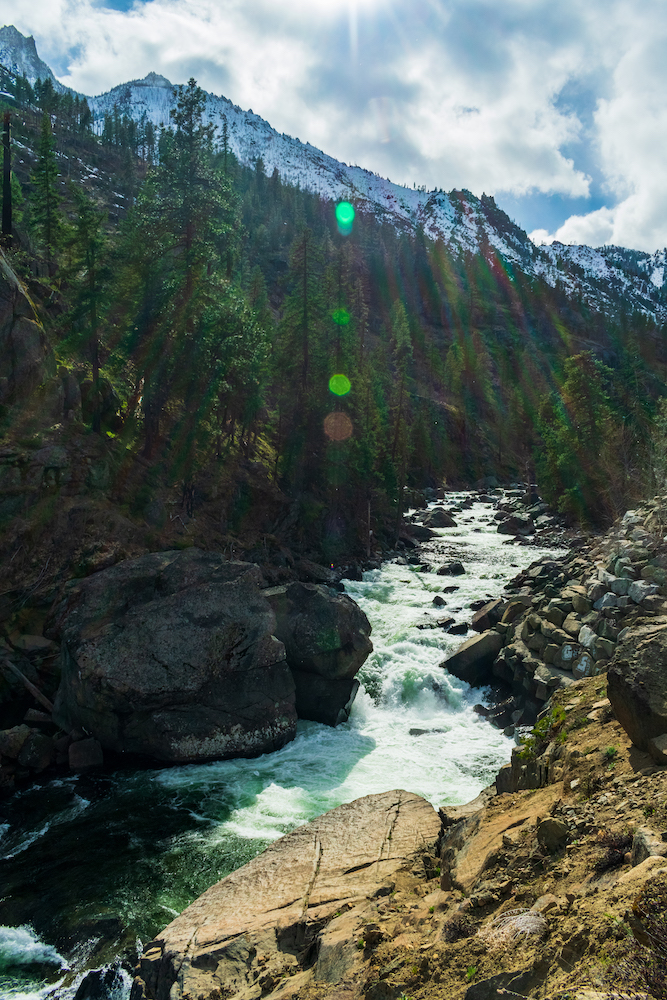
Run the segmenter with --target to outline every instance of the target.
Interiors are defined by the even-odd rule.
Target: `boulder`
[[[310,584],[294,583],[285,587],[273,588],[264,592],[276,616],[275,636],[284,644],[287,662],[293,674],[296,690],[296,710],[299,717],[335,725],[347,719],[359,685],[354,677],[373,648],[370,638],[371,627],[366,616],[348,595],[333,592],[326,587]]]
[[[503,640],[498,632],[491,630],[467,640],[456,651],[439,665],[450,673],[473,686],[480,686],[492,682],[492,669],[493,663],[503,644]]]
[[[219,555],[190,549],[149,554],[120,563],[69,585],[47,624],[46,632],[61,639],[60,665],[63,677],[54,704],[54,718],[65,730],[84,730],[106,750],[142,754],[172,763],[256,755],[278,748],[294,737],[296,729],[294,686],[282,643],[274,637],[275,615],[259,591],[264,579],[255,564],[226,561]]]
[[[497,599],[483,605],[472,617],[471,628],[479,633],[490,629],[501,620],[507,607],[507,603],[501,599]]]
[[[607,672],[607,693],[617,719],[632,741],[639,749],[651,752],[661,764],[659,749],[651,744],[653,740],[667,733],[667,673],[664,668],[667,657],[667,624],[644,625],[622,632]]]
[[[451,515],[442,507],[436,507],[423,518],[423,524],[431,528],[443,528],[456,527],[457,523]]]
[[[410,537],[420,542],[427,541],[436,536],[436,533],[430,528],[423,525],[413,523],[406,526],[400,537],[403,540]]]
[[[538,822],[537,829],[537,838],[540,845],[549,853],[553,853],[564,847],[567,842],[569,833],[567,825],[562,821],[553,817],[546,817]]]
[[[37,731],[32,731],[18,754],[17,761],[20,766],[39,772],[45,770],[52,762],[55,756],[55,751],[53,740],[48,736]]]
[[[210,888],[178,916],[144,950],[131,995],[156,1000],[179,1000],[184,997],[265,996],[285,975],[304,977],[291,982],[305,986],[309,980],[335,984],[359,967],[362,954],[357,942],[373,931],[373,900],[393,890],[395,874],[426,846],[434,850],[442,822],[433,807],[419,796],[403,791],[390,791],[361,798],[332,810],[273,843],[263,853]]]
[[[514,535],[522,535],[533,534],[535,531],[535,526],[533,520],[529,517],[523,517],[519,515],[513,515],[506,518],[499,524],[497,529],[498,533]]]
[[[9,729],[0,731],[0,757],[5,757],[11,760],[16,760],[19,756],[21,750],[33,731],[27,725],[23,724]]]
[[[463,575],[466,571],[462,563],[458,560],[454,560],[440,566],[437,570],[437,575]]]
[[[645,827],[641,827],[634,830],[631,852],[631,866],[635,867],[643,862],[649,857],[664,857],[667,853],[667,844],[650,829]]]

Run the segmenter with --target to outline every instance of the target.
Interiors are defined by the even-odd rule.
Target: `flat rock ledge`
[[[295,976],[331,983],[351,975],[363,958],[365,925],[370,901],[393,891],[392,876],[424,851],[433,851],[442,829],[439,815],[425,799],[400,789],[360,798],[323,815],[273,843],[263,853],[210,888],[170,923],[156,939],[145,947],[131,993],[132,1000],[180,1000],[184,998],[252,998],[279,994],[287,976],[293,985]]]

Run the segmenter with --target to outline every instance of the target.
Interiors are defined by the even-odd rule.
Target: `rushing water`
[[[329,809],[363,795],[399,787],[421,794],[436,806],[468,801],[490,782],[510,754],[512,742],[472,710],[484,695],[440,669],[441,660],[465,639],[437,629],[419,629],[415,626],[449,616],[460,622],[471,620],[470,602],[478,598],[498,596],[508,579],[548,550],[504,545],[489,504],[477,503],[457,515],[460,527],[438,531],[439,538],[424,548],[433,550],[432,561],[461,558],[467,573],[452,579],[393,561],[365,574],[362,582],[346,582],[346,591],[359,603],[372,623],[374,651],[359,675],[362,684],[349,721],[334,729],[312,722],[300,722],[296,739],[280,751],[257,758],[145,771],[65,777],[15,794],[6,807],[0,833],[0,996],[34,1000],[48,996],[72,997],[85,969],[102,965],[114,955],[129,956],[208,886],[254,857],[271,841]],[[114,1000],[127,997],[130,980],[125,971],[111,971],[106,992]],[[447,607],[434,608],[433,597],[447,587],[459,588],[445,595]],[[466,500],[467,494],[450,494],[443,503],[448,507]]]

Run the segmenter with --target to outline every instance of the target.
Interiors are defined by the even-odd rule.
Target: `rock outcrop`
[[[617,718],[634,743],[640,749],[649,752],[660,764],[665,762],[665,739],[661,740],[667,733],[667,674],[665,670],[667,659],[667,619],[663,619],[655,624],[641,626],[630,631],[618,644],[617,651],[607,673],[607,693]]]
[[[25,400],[47,379],[56,374],[55,358],[28,295],[0,250],[0,404],[11,404]]]
[[[274,637],[275,617],[269,604],[257,591],[264,581],[256,565],[230,562],[215,554],[191,549],[180,552],[155,553],[123,562],[68,586],[66,595],[53,614],[49,633],[61,640],[62,681],[55,701],[54,718],[64,728],[90,733],[107,750],[140,754],[176,762],[251,756],[279,748],[295,735],[294,683],[285,659],[284,645]]]
[[[362,963],[365,950],[382,937],[377,926],[375,942],[369,921],[371,900],[388,895],[394,889],[393,876],[419,853],[428,848],[433,853],[442,826],[437,813],[426,800],[405,791],[392,791],[365,797],[331,811],[273,843],[265,852],[206,891],[145,948],[132,991],[132,999],[177,1000],[182,997],[246,995],[241,992],[253,987],[257,996],[269,994],[286,975],[328,983],[340,982]]]
[[[355,676],[373,648],[369,638],[371,627],[365,614],[347,595],[331,592],[327,587],[313,584],[294,583],[286,587],[273,588],[263,592],[277,616],[275,635],[285,646],[287,662],[292,672],[296,689],[296,708],[298,716],[334,726],[347,719],[359,685]]]

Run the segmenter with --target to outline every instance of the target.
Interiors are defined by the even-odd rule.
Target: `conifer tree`
[[[70,251],[69,276],[75,289],[73,317],[81,323],[84,333],[84,349],[90,360],[92,375],[92,430],[99,434],[101,428],[100,357],[100,323],[105,286],[109,278],[109,272],[104,260],[106,241],[103,229],[104,214],[96,208],[86,193],[72,184],[70,191],[76,208],[76,218],[68,240],[68,247]]]
[[[38,244],[46,259],[50,275],[53,274],[63,234],[63,221],[59,206],[60,200],[58,190],[58,172],[55,151],[55,142],[52,131],[50,117],[47,113],[42,113],[41,130],[37,163],[32,174],[32,181],[34,188],[34,195],[32,201],[32,222]]]
[[[174,129],[160,132],[160,163],[143,186],[135,210],[126,228],[126,298],[131,304],[129,350],[144,381],[143,402],[144,407],[145,453],[151,455],[157,440],[162,413],[167,400],[178,401],[181,408],[180,440],[185,454],[187,439],[216,406],[221,393],[233,393],[238,386],[250,379],[265,346],[244,299],[227,279],[226,257],[238,238],[238,204],[227,179],[214,164],[213,148],[214,126],[204,121],[205,96],[192,78],[187,86],[176,89],[177,106],[171,112]]]

